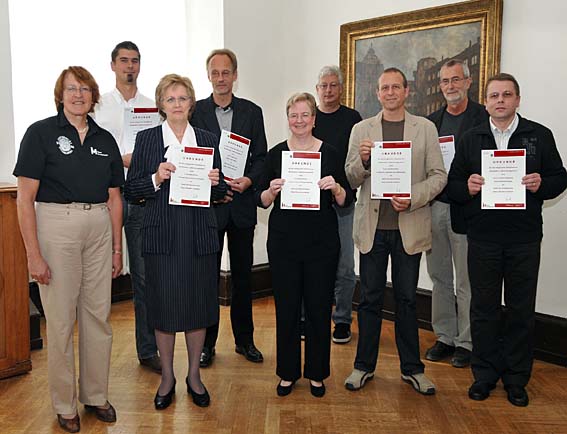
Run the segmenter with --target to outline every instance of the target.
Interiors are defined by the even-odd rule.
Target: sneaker
[[[401,375],[402,380],[407,383],[411,385],[418,392],[424,395],[431,395],[435,394],[435,385],[422,373],[415,373],[417,374],[405,375]]]
[[[351,339],[350,324],[344,323],[339,323],[335,325],[334,331],[332,335],[332,340],[334,343],[343,344],[348,343]]]
[[[347,390],[355,391],[361,389],[367,381],[371,380],[374,376],[374,372],[368,372],[360,370],[355,368],[349,376],[345,381],[345,386]]]
[[[459,347],[457,346],[455,350],[454,354],[451,360],[451,364],[453,367],[460,368],[468,367],[471,362],[471,351],[463,347]]]
[[[449,357],[455,352],[455,347],[446,344],[440,341],[436,341],[436,343],[432,347],[427,350],[424,357],[428,360],[437,362]]]

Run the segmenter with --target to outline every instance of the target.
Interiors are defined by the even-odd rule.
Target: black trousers
[[[253,342],[253,333],[254,329],[252,311],[251,278],[251,270],[253,263],[253,240],[255,227],[245,228],[237,228],[231,220],[226,229],[219,231],[220,250],[218,258],[218,271],[220,277],[220,265],[224,241],[225,232],[227,236],[231,273],[231,303],[230,312],[232,329],[236,345],[245,345]],[[219,323],[207,328],[204,346],[210,348],[215,347],[218,336]]]
[[[540,259],[540,241],[529,243],[515,243],[505,244],[468,239],[468,263],[471,288],[471,329],[473,349],[471,366],[475,380],[494,384],[501,378],[505,385],[526,386],[530,378],[533,362],[533,336],[535,320],[535,302]],[[502,283],[504,287],[504,298],[506,309],[502,310]]]
[[[276,373],[280,378],[289,381],[295,381],[301,377],[301,346],[300,324],[302,299],[305,307],[305,360],[303,372],[304,377],[317,381],[322,381],[330,375],[331,317],[335,278],[338,259],[338,249],[335,255],[303,260],[279,252],[275,248],[268,250],[276,311],[277,366]]]

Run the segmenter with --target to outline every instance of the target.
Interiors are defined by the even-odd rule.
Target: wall
[[[12,104],[12,80],[11,65],[10,32],[8,2],[7,0],[0,0],[0,53],[2,53],[2,62],[0,62],[0,131],[2,131],[2,136],[0,142],[0,182],[8,182],[15,183],[15,178],[11,175],[15,160],[14,133],[14,128]]]
[[[353,2],[338,0],[317,0],[305,1],[293,0],[283,3],[258,0],[226,0],[225,5],[225,42],[239,54],[241,66],[239,93],[258,102],[264,109],[270,146],[287,137],[284,110],[285,99],[294,92],[301,90],[314,91],[318,70],[322,65],[339,62],[339,27],[344,23],[456,2],[433,0],[399,0],[395,2],[379,2],[375,0],[360,0]],[[567,52],[560,48],[567,40],[567,30],[561,21],[567,14],[567,6],[562,0],[543,0],[536,2],[528,0],[505,0],[503,22],[501,70],[515,74],[522,87],[521,113],[527,117],[542,122],[553,130],[561,153],[567,161],[567,123],[563,122],[564,112],[559,110],[560,96],[565,94],[564,83],[567,76]],[[565,317],[567,310],[567,292],[563,288],[567,279],[567,269],[564,265],[563,252],[566,243],[563,228],[567,215],[567,201],[559,199],[547,203],[544,212],[544,236],[537,305],[538,312]],[[432,288],[423,260],[419,286],[426,288]]]

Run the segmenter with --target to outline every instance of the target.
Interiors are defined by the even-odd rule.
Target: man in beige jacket
[[[424,366],[420,359],[418,328],[416,314],[416,294],[421,254],[431,248],[431,215],[429,203],[446,185],[447,177],[439,146],[437,129],[433,123],[422,117],[413,116],[405,110],[404,103],[410,91],[404,73],[396,68],[387,68],[378,79],[377,96],[383,108],[377,116],[358,123],[352,130],[345,167],[347,177],[352,188],[360,188],[355,210],[353,238],[360,252],[360,284],[361,296],[358,312],[359,337],[353,373],[345,380],[346,389],[357,390],[373,377],[378,355],[384,295],[389,256],[392,261],[392,282],[396,304],[396,342],[400,359],[402,379],[412,385],[417,392],[428,395],[435,393],[435,386],[424,374]],[[411,199],[404,199],[399,197],[383,200],[371,200],[371,150],[377,141],[411,141]]]

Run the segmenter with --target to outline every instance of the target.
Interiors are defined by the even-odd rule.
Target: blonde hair
[[[315,99],[313,95],[307,92],[299,92],[301,93],[296,93],[291,96],[288,100],[286,104],[286,115],[288,115],[290,110],[291,106],[299,102],[306,102],[309,107],[311,111],[311,115],[316,115],[316,107],[317,107]]]
[[[159,112],[163,119],[167,118],[166,114],[163,110],[163,95],[165,94],[166,90],[175,85],[181,85],[186,89],[191,101],[191,106],[188,115],[188,120],[190,119],[195,109],[195,92],[191,81],[188,77],[184,77],[177,74],[169,74],[162,77],[155,90],[155,101]]]

